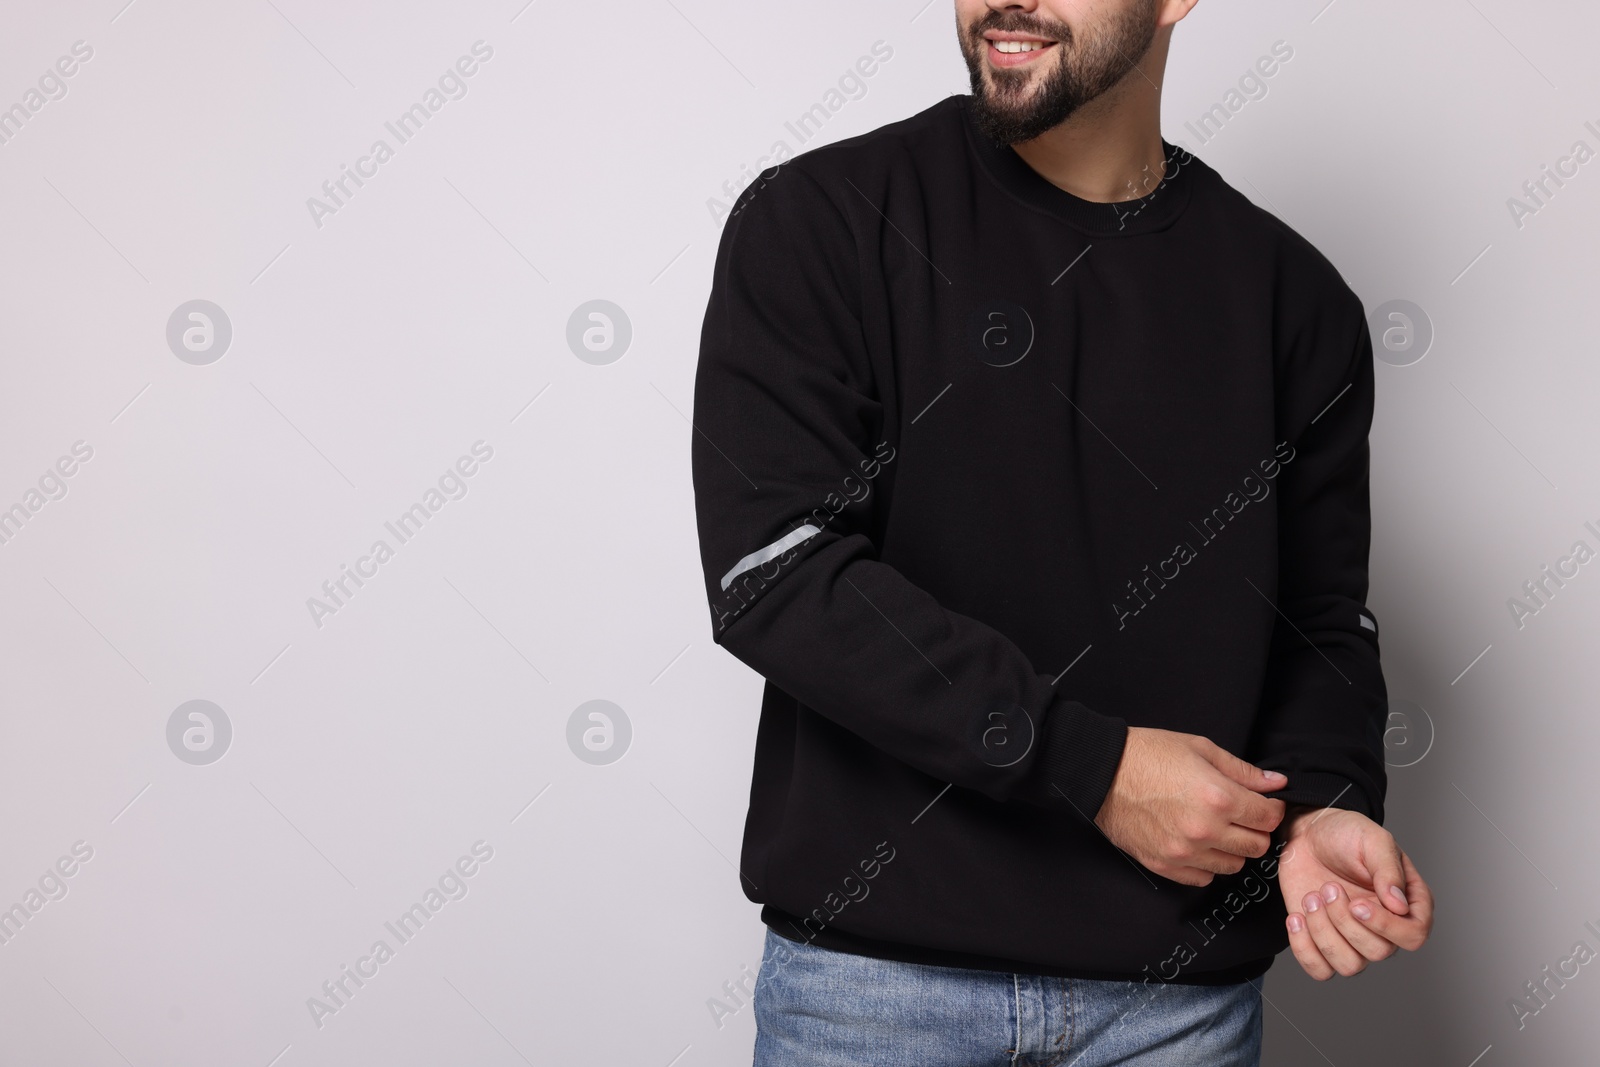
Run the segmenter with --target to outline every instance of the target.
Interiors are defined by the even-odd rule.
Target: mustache
[[[1065,23],[1050,22],[1028,15],[990,10],[987,14],[971,23],[968,28],[968,38],[977,45],[983,43],[982,34],[991,30],[1032,35],[1065,44],[1072,44],[1072,31]]]

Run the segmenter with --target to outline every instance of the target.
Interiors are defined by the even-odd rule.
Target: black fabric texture
[[[1191,732],[1289,778],[1282,800],[1352,809],[1383,821],[1385,693],[1376,630],[1364,627],[1370,524],[1367,439],[1375,405],[1372,346],[1363,305],[1324,255],[1197,158],[1168,143],[1166,174],[1137,200],[1094,204],[1050,184],[1008,147],[985,141],[956,95],[900,122],[795,156],[745,188],[724,226],[701,337],[694,395],[692,466],[699,541],[714,641],[765,678],[741,860],[742,886],[778,933],[880,957],[1090,978],[1209,982],[1259,975],[1288,943],[1270,856],[1198,889],[1159,878],[1113,846],[1093,822],[1113,782],[1130,725]]]

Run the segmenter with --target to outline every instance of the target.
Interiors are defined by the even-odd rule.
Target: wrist
[[[1285,814],[1280,824],[1279,832],[1286,841],[1298,836],[1315,816],[1324,809],[1319,806],[1299,803],[1286,804]]]

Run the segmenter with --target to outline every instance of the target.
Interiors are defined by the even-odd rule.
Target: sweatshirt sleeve
[[[1370,528],[1368,435],[1375,409],[1372,339],[1360,301],[1340,282],[1334,282],[1335,300],[1319,299],[1316,313],[1302,316],[1285,337],[1278,425],[1294,449],[1279,474],[1277,619],[1269,653],[1266,681],[1249,760],[1287,775],[1288,787],[1271,795],[1289,802],[1352,809],[1382,823],[1386,780],[1382,738],[1387,715],[1387,694],[1380,662],[1377,621],[1366,605]]]
[[[746,189],[725,223],[700,342],[694,397],[692,468],[699,540],[714,640],[786,694],[894,758],[935,778],[1003,802],[1014,800],[1094,817],[1110,788],[1126,739],[1126,723],[1065,697],[1006,636],[980,621],[949,610],[879,557],[874,531],[880,528],[896,449],[883,435],[884,419],[863,322],[861,259],[847,210],[848,187],[836,200],[802,165],[802,158]]]

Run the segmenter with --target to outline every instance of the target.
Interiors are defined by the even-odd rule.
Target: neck
[[[1160,130],[1160,84],[1164,71],[1171,27],[1164,27],[1141,62],[1110,90],[1086,104],[1064,122],[1036,138],[1013,145],[1013,150],[1032,168],[1056,186],[1084,200],[1106,203],[1126,201],[1150,194],[1165,175],[1166,165]]]

